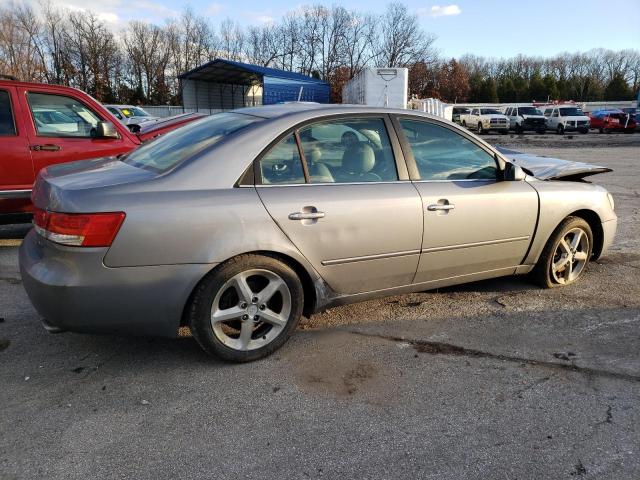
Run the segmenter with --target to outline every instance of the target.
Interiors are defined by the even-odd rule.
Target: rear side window
[[[9,92],[0,89],[0,136],[16,136],[16,130],[12,112],[11,103],[10,99]]]
[[[396,165],[388,134],[382,118],[344,118],[339,120],[319,122],[307,126],[299,130],[301,144],[311,183],[347,183],[393,181],[398,180]]]
[[[497,169],[495,159],[484,150],[463,136],[446,128],[426,122],[403,119],[400,122],[413,154],[420,176],[420,180],[441,181],[472,180],[495,180],[497,176]]]
[[[261,118],[237,113],[219,113],[172,131],[138,148],[124,157],[123,162],[159,173],[166,172],[191,157],[214,145],[226,136],[261,120]]]
[[[305,183],[304,173],[297,143],[293,134],[290,134],[273,147],[260,161],[262,184],[300,184]]]
[[[31,111],[37,135],[49,137],[73,137],[88,138],[92,137],[92,131],[100,120],[98,115],[76,99],[71,97],[60,95],[36,93],[28,93],[27,97]]]

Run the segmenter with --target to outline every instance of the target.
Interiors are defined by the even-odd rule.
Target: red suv
[[[3,80],[0,76],[0,223],[10,223],[24,220],[25,214],[32,210],[30,196],[32,185],[39,170],[51,164],[119,155],[131,151],[143,142],[203,116],[199,114],[185,114],[156,122],[134,134],[93,98],[82,91],[69,87]]]

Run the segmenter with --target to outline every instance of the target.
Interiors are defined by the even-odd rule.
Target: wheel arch
[[[577,210],[569,214],[565,219],[570,216],[579,217],[586,221],[589,225],[592,231],[594,244],[592,250],[592,259],[596,260],[599,258],[602,252],[602,248],[604,243],[604,232],[602,226],[602,220],[599,215],[595,211],[588,209],[580,209],[582,210]]]
[[[201,284],[208,276],[212,275],[228,262],[237,257],[250,254],[270,257],[283,262],[293,269],[299,277],[303,287],[304,297],[303,315],[308,317],[315,312],[318,298],[316,290],[316,283],[307,269],[301,262],[290,255],[280,252],[269,250],[254,250],[240,253],[231,257],[224,261],[217,264],[201,277],[195,285],[187,298],[183,307],[179,326],[180,330],[188,326],[188,310],[193,296]]]

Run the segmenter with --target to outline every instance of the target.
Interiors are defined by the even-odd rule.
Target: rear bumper
[[[197,264],[128,267],[114,268],[105,267],[103,263],[106,248],[79,248],[59,246],[43,239],[32,229],[24,240],[19,251],[20,269],[24,286],[31,301],[49,329],[91,333],[111,333],[131,335],[177,336],[184,307],[193,289],[202,277],[215,265]]]

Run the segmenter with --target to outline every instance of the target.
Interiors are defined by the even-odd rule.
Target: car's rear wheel
[[[567,217],[556,229],[545,246],[537,264],[532,272],[532,276],[536,283],[545,288],[551,288],[568,285],[575,282],[583,273],[590,259],[593,246],[593,235],[589,224],[580,217]]]
[[[284,344],[296,327],[302,314],[304,297],[302,284],[294,270],[284,262],[269,256],[247,254],[232,259],[219,267],[202,281],[194,293],[188,312],[190,328],[195,339],[207,353],[231,362],[244,362],[256,360],[272,353]]]
[[[564,130],[565,130],[563,125],[562,124],[558,124],[556,130],[557,134],[562,135],[564,134]]]

